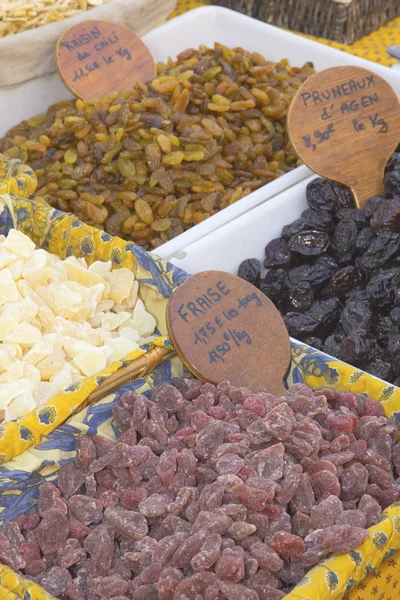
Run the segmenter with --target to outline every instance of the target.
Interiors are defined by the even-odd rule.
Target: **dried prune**
[[[329,287],[330,295],[339,297],[343,297],[347,294],[357,285],[358,281],[358,274],[356,268],[353,266],[347,266],[340,269],[334,274],[330,281]]]
[[[383,204],[387,202],[387,199],[382,196],[376,195],[367,200],[367,201],[363,209],[364,216],[368,219],[372,219],[371,218],[376,210]]]
[[[285,296],[283,304],[285,312],[298,312],[303,313],[310,309],[313,301],[314,296],[312,288],[309,282],[305,281],[301,281],[297,286],[290,289]]]
[[[349,300],[344,307],[341,318],[341,324],[345,333],[350,336],[355,332],[362,330],[367,331],[370,329],[372,321],[372,311],[368,302],[362,302],[355,300]]]
[[[333,211],[337,203],[335,191],[330,181],[320,178],[316,178],[307,185],[306,194],[307,202],[310,208],[318,211],[323,210],[330,212]]]
[[[285,324],[288,329],[290,335],[300,340],[304,339],[306,337],[313,336],[318,334],[319,325],[319,321],[315,319],[309,314],[304,314],[296,312],[288,312],[284,317]]]
[[[246,259],[240,264],[238,272],[238,276],[247,281],[253,285],[259,287],[261,276],[261,262],[255,258],[250,259]]]
[[[318,321],[318,328],[316,332],[318,336],[325,337],[331,333],[339,318],[341,305],[339,299],[334,297],[328,299],[314,302],[308,314],[315,320]]]
[[[400,234],[387,231],[384,231],[374,239],[364,254],[362,255],[360,263],[367,270],[372,271],[384,265],[393,255],[398,253],[400,245]]]
[[[351,190],[346,186],[335,181],[331,181],[329,182],[334,193],[335,201],[335,206],[336,210],[340,210],[342,208],[352,208],[354,205],[354,199]]]
[[[356,223],[352,220],[342,220],[336,225],[332,235],[331,246],[330,248],[333,256],[341,266],[350,262],[355,252],[356,246],[356,242],[358,235],[358,229]]]
[[[279,306],[281,300],[284,287],[284,283],[286,275],[286,270],[279,268],[275,269],[271,269],[268,271],[263,279],[261,279],[259,286],[260,290],[270,299]]]
[[[291,254],[289,246],[286,240],[282,238],[278,238],[271,241],[265,248],[265,256],[264,265],[266,268],[283,267],[289,266],[291,259]]]
[[[290,251],[305,256],[321,256],[326,250],[330,243],[330,238],[326,233],[315,230],[306,230],[291,237],[288,244]]]
[[[294,268],[289,271],[283,271],[286,275],[285,280],[285,285],[290,288],[296,286],[301,282],[305,281],[309,282],[311,286],[316,287],[328,281],[336,271],[338,266],[336,262],[333,258],[327,256],[318,257],[312,264],[305,264]]]
[[[373,231],[368,228],[366,228],[361,230],[358,234],[356,241],[355,247],[357,255],[362,255],[367,250],[374,239],[375,235]]]
[[[400,283],[400,274],[399,269],[393,268],[395,269],[382,270],[378,273],[373,275],[366,287],[369,303],[378,310],[385,309],[386,307],[394,304],[396,294],[396,290]]]
[[[334,226],[334,222],[331,215],[328,211],[307,209],[302,213],[301,217],[306,221],[308,225],[307,229],[317,230],[322,231],[331,231]]]
[[[389,197],[393,197],[399,195],[400,185],[400,171],[398,167],[392,170],[385,173],[384,180],[385,194]]]
[[[400,232],[400,198],[393,198],[382,203],[377,207],[370,219],[370,227],[374,230],[381,230],[392,231],[398,233]]]

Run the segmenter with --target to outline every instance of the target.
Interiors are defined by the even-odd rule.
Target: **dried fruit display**
[[[309,569],[331,554],[353,551],[369,536],[368,527],[378,523],[383,509],[400,497],[400,448],[397,425],[385,416],[381,405],[367,396],[319,388],[314,390],[297,383],[280,399],[261,389],[255,393],[223,383],[216,386],[191,379],[175,379],[159,386],[146,396],[127,391],[113,409],[115,425],[122,431],[116,444],[99,436],[78,438],[76,460],[62,465],[57,486],[47,482],[41,486],[38,507],[4,525],[0,538],[0,560],[39,584],[60,600],[98,600],[117,597],[121,600],[239,600],[279,600],[298,583]],[[285,428],[276,416],[284,414]]]
[[[84,259],[69,257],[64,260],[41,249],[36,249],[34,243],[19,231],[12,229],[6,237],[0,235],[0,412],[6,421],[22,416],[45,402],[83,377],[99,373],[108,365],[132,352],[153,333],[156,325],[155,318],[147,312],[142,301],[138,296],[138,284],[129,268],[111,270],[112,262],[97,261],[88,267]]]
[[[0,152],[10,157],[19,158],[34,169],[38,178],[38,186],[35,194],[61,210],[74,213],[83,221],[150,249],[157,247],[297,166],[299,162],[286,132],[286,115],[291,100],[303,81],[315,71],[309,62],[302,68],[291,67],[286,59],[275,64],[258,55],[239,48],[233,50],[216,43],[214,48],[189,49],[181,53],[176,60],[157,65],[157,79],[92,104],[80,100],[61,102],[51,107],[46,114],[31,118],[12,128],[0,142]]]
[[[346,187],[328,180],[315,179],[308,185],[306,193],[309,208],[303,212],[300,218],[283,228],[281,237],[270,242],[266,245],[264,267],[268,270],[263,278],[261,262],[257,259],[246,259],[240,266],[238,275],[255,285],[274,302],[284,316],[290,334],[301,341],[400,387],[400,152],[395,152],[388,164],[385,177],[385,197],[375,196],[368,201],[363,210],[354,208],[352,195]]]

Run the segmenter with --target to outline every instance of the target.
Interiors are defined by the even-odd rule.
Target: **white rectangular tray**
[[[168,22],[145,35],[143,39],[148,46],[156,61],[165,60],[169,57],[175,58],[178,53],[189,47],[197,47],[201,44],[212,46],[216,40],[230,47],[240,46],[251,51],[258,51],[270,60],[277,61],[286,57],[295,66],[301,66],[308,61],[312,61],[318,71],[329,67],[341,65],[358,65],[374,71],[386,79],[393,87],[400,98],[400,75],[395,71],[317,43],[221,7],[204,7],[189,12]],[[0,136],[4,135],[9,128],[38,113],[46,112],[48,107],[58,101],[72,97],[61,82],[58,72],[54,74],[34,79],[19,85],[0,89]],[[165,258],[173,257],[183,248],[199,239],[309,176],[311,172],[306,167],[302,166],[263,187],[231,206],[158,248],[156,253]]]
[[[265,246],[273,239],[280,237],[283,226],[289,224],[301,216],[302,212],[308,207],[306,200],[306,187],[315,176],[306,179],[264,203],[247,212],[232,222],[227,224],[188,246],[175,255],[171,262],[191,274],[206,270],[222,270],[236,275],[240,264],[245,258],[257,258],[263,263],[265,256]]]

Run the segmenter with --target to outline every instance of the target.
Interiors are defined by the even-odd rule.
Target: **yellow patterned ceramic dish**
[[[183,364],[176,357],[167,361],[144,378],[140,378],[97,403],[87,406],[75,413],[83,405],[86,397],[109,372],[84,380],[80,388],[64,392],[45,407],[41,407],[42,414],[30,415],[0,428],[0,452],[4,463],[0,469],[0,524],[26,512],[37,504],[40,484],[57,479],[59,465],[75,457],[76,438],[83,433],[115,439],[117,434],[112,419],[112,407],[118,403],[120,395],[128,389],[143,393],[172,378],[183,374]],[[98,260],[112,260],[115,268],[124,266],[133,270],[140,285],[141,294],[147,308],[156,316],[160,335],[166,332],[165,321],[166,302],[172,291],[188,276],[180,270],[135,246],[85,225],[73,216],[58,212],[45,204],[33,203],[28,197],[35,183],[31,171],[19,163],[1,161],[0,166],[0,183],[3,195],[2,210],[0,217],[0,233],[6,234],[11,227],[16,226],[40,246],[62,258],[72,254],[85,257],[88,263]],[[287,596],[286,600],[351,600],[394,600],[399,597],[400,579],[398,566],[400,558],[400,504],[394,504],[386,510],[379,524],[371,528],[369,538],[354,552],[332,557],[309,572],[302,582]],[[287,385],[303,382],[310,386],[325,386],[368,394],[383,404],[386,414],[400,425],[400,390],[298,342],[292,341],[292,362],[287,378]],[[6,567],[0,565],[0,600],[52,600],[51,596],[37,585],[24,579]],[[161,335],[158,344],[169,344],[168,340]],[[123,363],[111,365],[108,370],[118,369]]]

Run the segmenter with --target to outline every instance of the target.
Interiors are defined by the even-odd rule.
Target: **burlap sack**
[[[73,17],[38,28],[6,37],[0,40],[0,88],[19,83],[46,74],[56,71],[55,54],[56,43],[59,37],[65,30],[79,22],[89,19],[102,19],[120,23],[130,28],[140,35],[145,33],[163,22],[175,7],[176,0],[110,0],[107,4],[100,6],[78,14]]]

